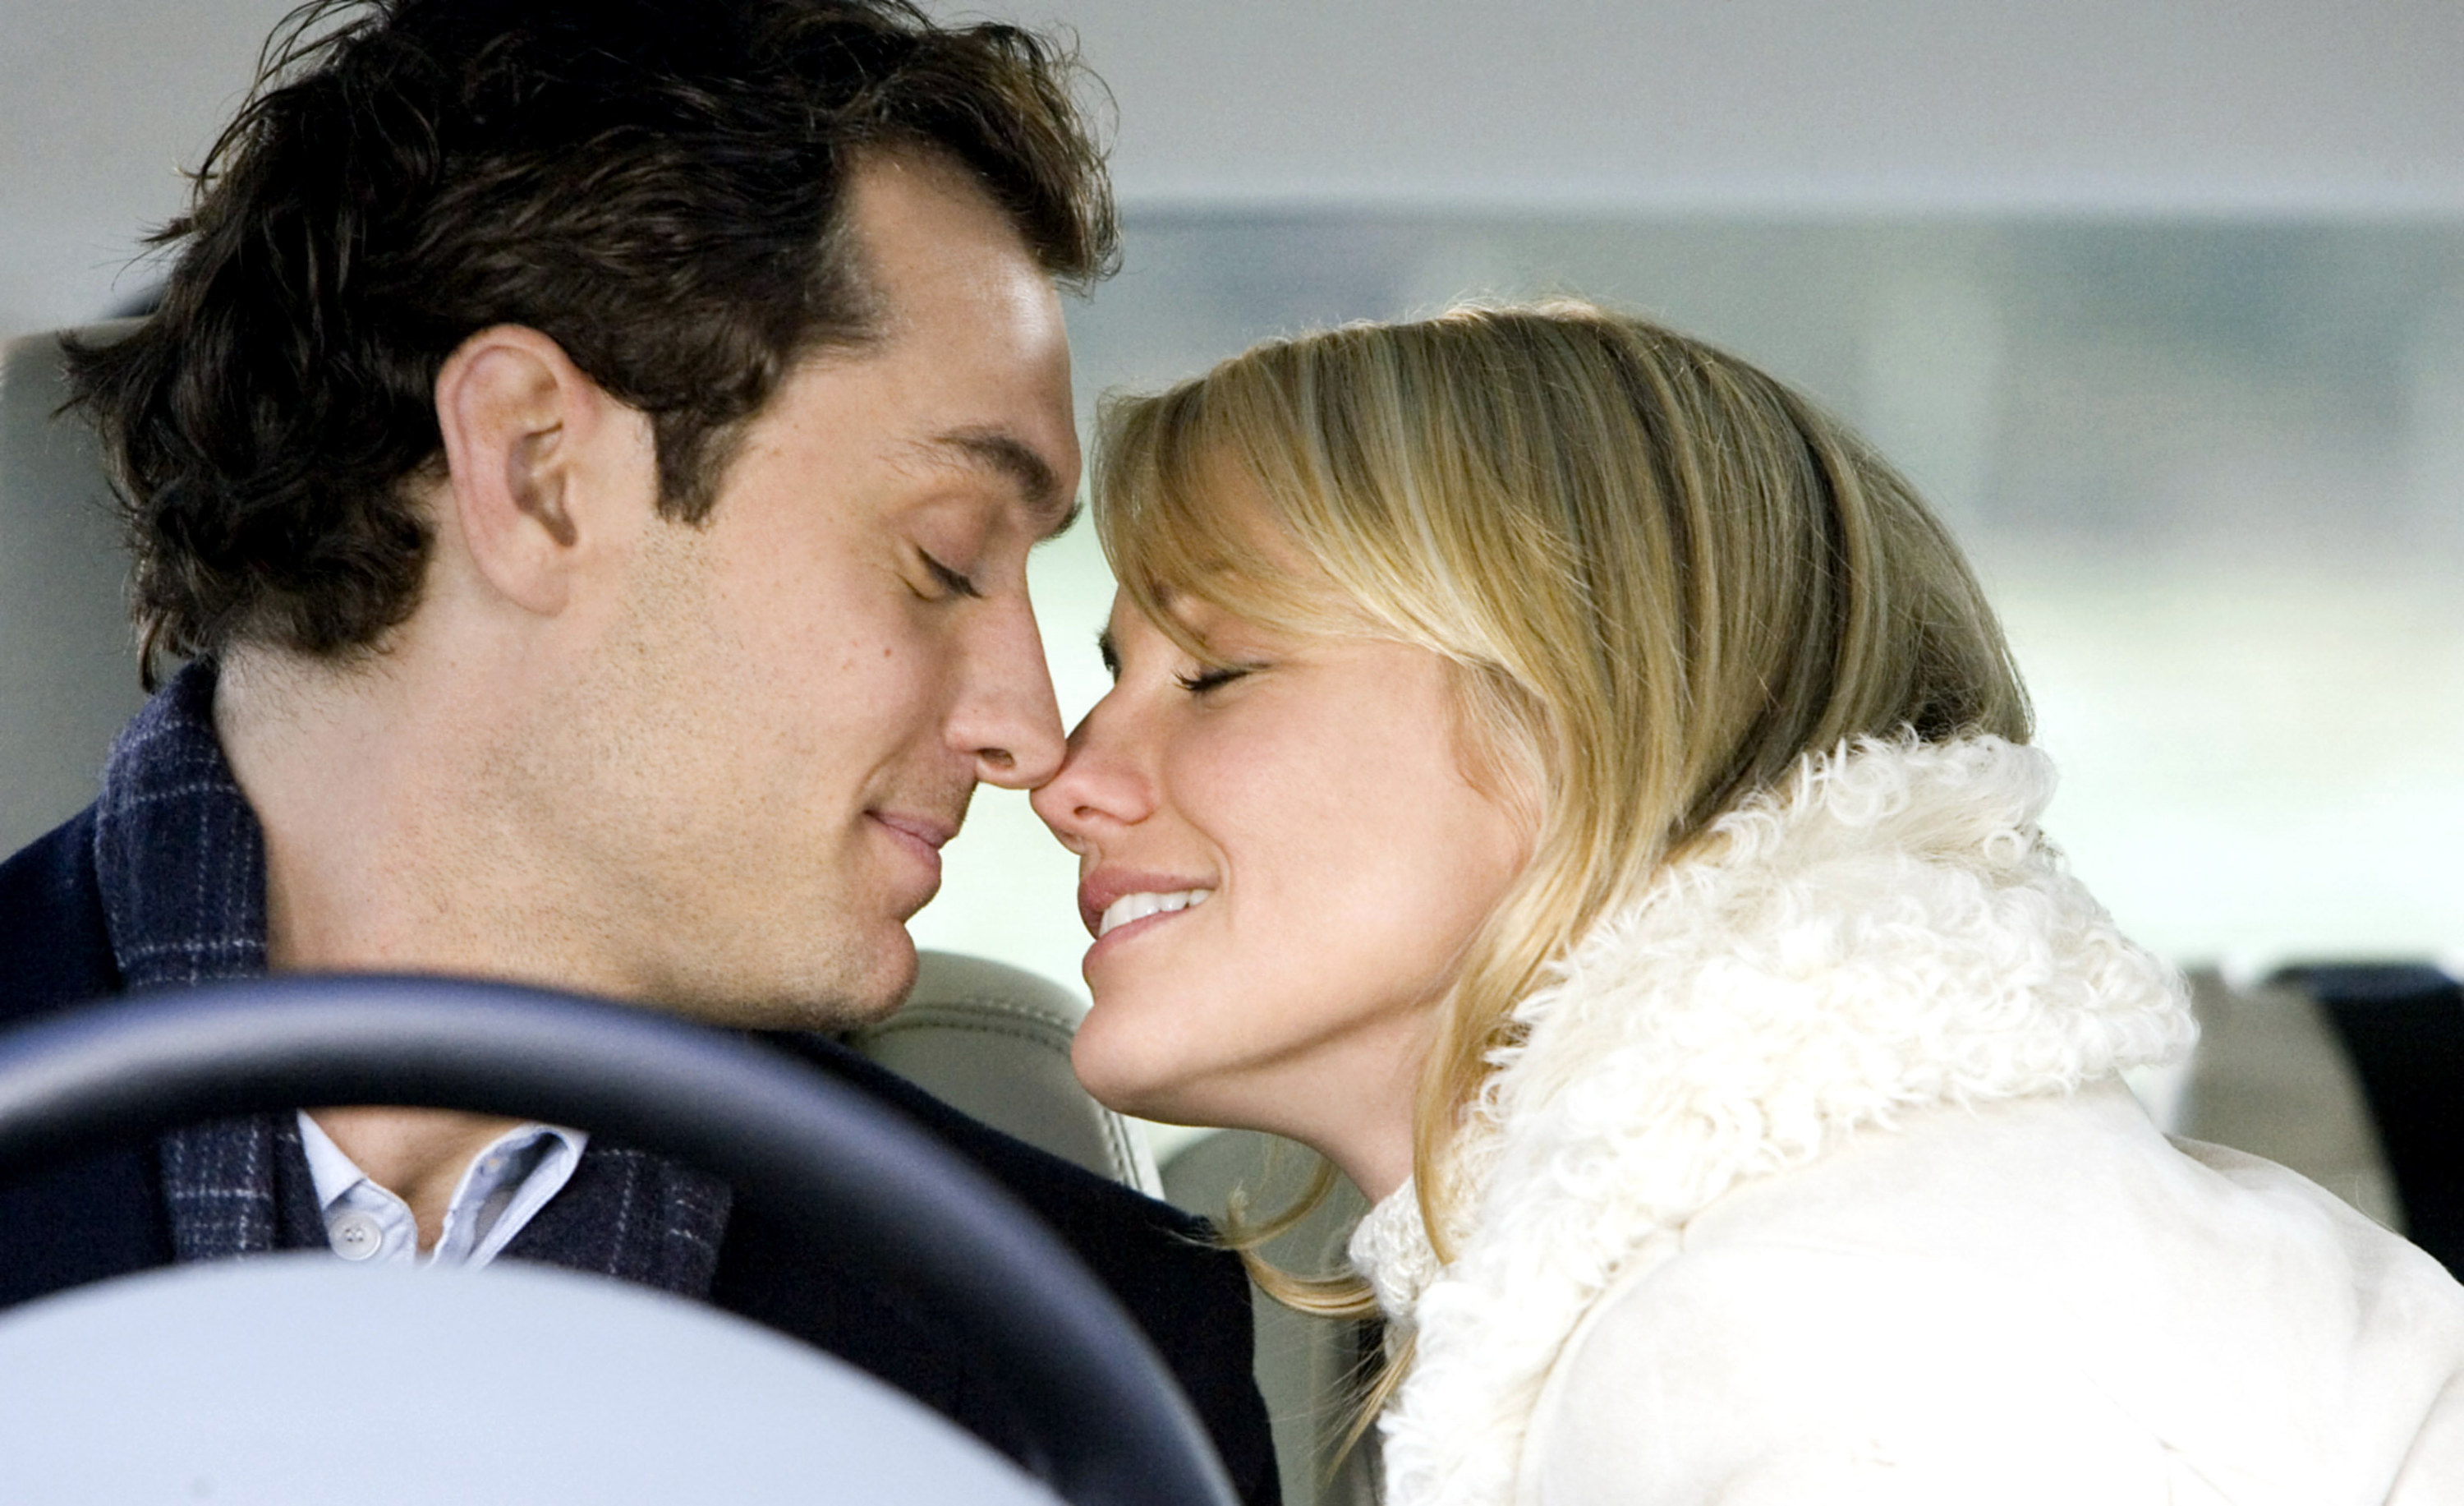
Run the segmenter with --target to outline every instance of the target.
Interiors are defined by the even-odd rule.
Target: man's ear
[[[528,326],[497,325],[474,333],[451,354],[439,371],[433,393],[450,476],[445,505],[453,508],[474,569],[502,596],[530,611],[549,616],[563,609],[576,576],[610,534],[638,521],[627,515],[655,498],[655,466],[644,415],[613,398],[577,367],[555,341]]]

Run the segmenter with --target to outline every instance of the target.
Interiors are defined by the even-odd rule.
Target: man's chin
[[[716,1027],[738,1030],[841,1032],[888,1017],[905,1002],[917,977],[918,962],[913,941],[901,926],[873,946],[782,961],[763,978],[740,966],[714,970],[708,981],[675,991],[659,1003],[671,1011]]]

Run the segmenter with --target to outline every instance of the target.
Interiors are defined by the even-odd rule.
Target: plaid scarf
[[[224,758],[210,720],[215,674],[210,662],[185,667],[118,737],[103,775],[95,824],[96,867],[114,954],[130,991],[261,976],[266,970],[266,878],[262,831]],[[700,1296],[709,1292],[732,1200],[726,1185],[691,1168],[593,1138],[570,1181],[510,1243],[505,1254]],[[185,1127],[163,1136],[157,1149],[176,1255],[184,1262],[326,1245],[326,1235],[294,1116],[268,1114]]]

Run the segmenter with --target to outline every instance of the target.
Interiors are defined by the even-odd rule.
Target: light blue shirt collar
[[[583,1131],[540,1123],[519,1124],[493,1141],[465,1169],[447,1207],[439,1241],[424,1257],[418,1250],[415,1220],[405,1200],[372,1181],[303,1109],[297,1116],[301,1141],[331,1246],[344,1259],[370,1264],[417,1264],[434,1267],[479,1267],[491,1262],[569,1181],[589,1137]]]

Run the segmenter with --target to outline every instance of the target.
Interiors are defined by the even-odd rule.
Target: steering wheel
[[[280,977],[137,997],[65,1014],[0,1037],[0,1180],[97,1142],[143,1139],[201,1119],[326,1103],[380,1103],[509,1115],[576,1124],[689,1163],[730,1183],[737,1197],[845,1257],[857,1273],[910,1282],[950,1318],[958,1336],[1017,1379],[1016,1396],[1047,1485],[1078,1506],[1234,1506],[1235,1497],[1204,1430],[1179,1387],[1130,1318],[1066,1249],[1004,1191],[939,1144],[851,1088],[743,1039],[638,1009],[508,985],[406,977]]]

